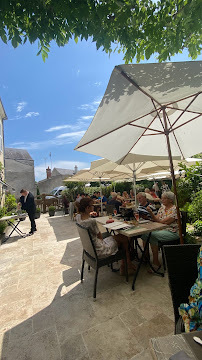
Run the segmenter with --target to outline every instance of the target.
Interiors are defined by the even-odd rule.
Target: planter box
[[[54,216],[55,215],[55,211],[49,211],[49,216]]]

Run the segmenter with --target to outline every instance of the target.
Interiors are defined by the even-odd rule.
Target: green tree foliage
[[[0,35],[3,42],[10,41],[15,49],[19,44],[23,44],[28,40],[32,43],[39,40],[39,50],[37,55],[41,54],[44,62],[48,56],[51,40],[55,41],[58,46],[64,46],[72,38],[76,41],[91,38],[96,44],[97,49],[102,48],[105,52],[109,53],[114,49],[124,53],[124,61],[129,62],[136,57],[137,62],[144,59],[149,59],[153,53],[157,53],[159,61],[163,61],[187,48],[192,59],[196,59],[201,52],[202,32],[202,0],[160,0],[154,2],[151,0],[32,0],[0,0]]]
[[[11,194],[7,194],[5,200],[5,209],[7,214],[9,214],[11,212],[15,212],[17,208],[17,204],[16,201],[15,196]]]
[[[191,202],[195,194],[201,189],[202,177],[202,163],[196,162],[196,165],[193,165],[189,167],[183,164],[180,164],[180,166],[181,170],[185,171],[185,177],[177,180],[177,192],[178,196],[179,206],[182,207],[188,202]]]
[[[65,190],[61,193],[64,195],[65,195],[69,202],[70,201],[74,201],[76,197],[76,194],[84,192],[85,188],[85,183],[83,182],[77,182],[71,181],[73,182],[64,182],[65,186],[67,186],[67,190]]]
[[[202,190],[198,192],[193,199],[193,200],[189,207],[188,212],[190,218],[194,221],[198,220],[202,220]]]

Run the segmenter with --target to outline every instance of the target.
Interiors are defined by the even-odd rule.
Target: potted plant
[[[37,207],[36,210],[35,215],[35,219],[41,218],[40,217],[41,211],[39,207]]]
[[[49,216],[54,216],[55,214],[55,208],[56,210],[55,206],[49,206]]]

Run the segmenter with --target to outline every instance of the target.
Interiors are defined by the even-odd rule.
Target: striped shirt
[[[145,206],[141,205],[138,206],[138,210],[137,208],[140,217],[145,217],[145,216],[149,219],[151,219],[151,215],[150,214],[147,210],[148,209],[146,209],[148,205],[151,209],[154,215],[157,215],[157,210],[154,205],[151,205],[148,201]]]

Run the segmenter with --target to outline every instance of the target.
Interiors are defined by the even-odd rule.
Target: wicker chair
[[[178,309],[181,303],[187,303],[190,290],[196,279],[198,275],[197,264],[197,256],[200,245],[194,244],[185,244],[181,245],[164,245],[163,250],[165,256],[167,267],[169,283],[171,293],[174,312],[175,322],[175,334],[180,334],[178,333],[184,332],[184,326],[181,318],[179,314]]]
[[[77,223],[78,230],[80,238],[82,243],[83,249],[82,261],[81,278],[81,282],[83,282],[83,277],[85,260],[89,264],[88,268],[89,270],[91,266],[95,271],[94,288],[93,295],[94,301],[96,298],[96,292],[97,282],[98,272],[99,268],[100,268],[106,265],[110,265],[122,259],[124,259],[125,264],[126,280],[128,283],[128,276],[127,261],[125,251],[121,250],[118,251],[115,255],[111,255],[105,258],[98,258],[91,236],[90,231],[84,227]]]

